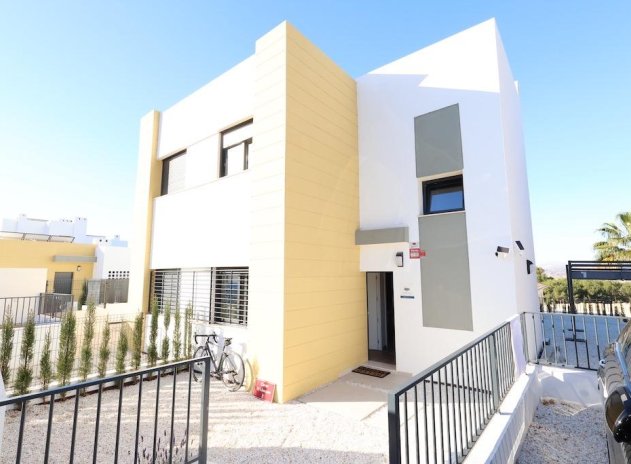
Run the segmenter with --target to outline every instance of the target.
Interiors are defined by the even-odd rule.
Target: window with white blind
[[[185,186],[186,156],[185,157],[186,152],[184,151],[163,160],[161,194],[162,195],[173,193],[183,190]]]
[[[220,177],[228,176],[248,169],[250,147],[252,143],[252,139],[253,127],[252,120],[249,120],[225,131],[221,135]]]
[[[219,324],[247,325],[248,307],[248,291],[249,271],[247,267],[240,268],[213,268],[189,270],[180,269],[152,271],[151,287],[152,297],[158,305],[161,314],[168,304],[172,311],[178,306],[183,313],[190,306],[195,320]]]

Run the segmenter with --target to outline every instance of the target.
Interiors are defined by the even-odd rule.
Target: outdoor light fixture
[[[495,256],[500,256],[505,257],[507,256],[509,252],[509,248],[506,247],[498,246],[495,253]]]
[[[523,255],[524,247],[521,241],[517,240],[515,243],[519,251],[519,254],[522,255]]]
[[[80,266],[79,264],[76,269],[77,272],[80,272],[82,268],[81,264]]]
[[[527,270],[527,274],[531,274],[531,268],[534,263],[530,260],[527,260],[526,263]]]
[[[397,252],[395,258],[397,268],[398,267],[403,267],[404,265],[404,253],[402,252]]]

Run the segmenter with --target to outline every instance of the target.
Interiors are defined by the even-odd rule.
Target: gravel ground
[[[220,463],[312,463],[387,463],[387,427],[379,428],[304,403],[294,402],[282,405],[263,402],[255,398],[248,392],[228,393],[220,382],[212,381],[210,392],[209,421],[209,461]],[[22,451],[22,462],[43,462],[49,405],[28,404]],[[53,413],[54,419],[51,437],[50,463],[67,463],[69,457],[75,399],[71,398],[54,403]],[[114,458],[119,389],[103,391],[99,429],[97,463],[112,463]],[[79,399],[79,407],[75,457],[75,463],[92,463],[98,395],[90,394]],[[138,385],[129,385],[123,391],[119,460],[122,464],[133,461],[138,395]],[[142,442],[139,448],[141,454],[146,447],[151,452],[157,381],[143,382],[140,431]],[[160,438],[160,448],[165,448],[169,435],[173,388],[173,376],[161,378],[158,433],[167,435]],[[176,446],[185,438],[187,406],[188,373],[177,376],[174,429]],[[15,457],[20,415],[19,411],[7,411],[0,463],[15,462]],[[193,383],[191,398],[191,457],[195,455],[198,442],[200,385]],[[183,446],[177,456],[185,454]]]
[[[579,404],[550,399],[543,399],[537,409],[517,459],[517,464],[536,464],[559,463],[577,464],[581,463],[590,464],[607,464],[606,440],[603,428],[604,413],[601,406],[585,407]]]

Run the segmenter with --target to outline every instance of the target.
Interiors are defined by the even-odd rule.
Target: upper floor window
[[[177,192],[183,190],[185,186],[186,150],[163,160],[161,194],[164,195]]]
[[[424,209],[423,207],[424,214],[431,214],[464,210],[464,196],[462,175],[424,182],[423,185]]]
[[[248,169],[249,155],[250,147],[252,143],[252,136],[253,128],[252,119],[222,132],[221,137],[220,177],[228,176]]]

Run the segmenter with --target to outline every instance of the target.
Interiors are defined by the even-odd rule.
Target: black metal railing
[[[416,376],[403,386],[388,394],[389,455],[391,464],[408,463],[459,463],[464,459],[514,382],[515,370],[510,323],[505,324],[478,338],[447,358],[433,365]]]
[[[207,453],[210,367],[210,356],[163,365],[1,400],[0,407],[17,408],[6,413],[2,454],[3,462],[47,462],[54,456],[55,461],[72,463],[99,462],[152,463],[156,462],[195,463],[207,463]],[[202,382],[192,381],[193,364],[203,362]]]
[[[624,317],[583,314],[549,313],[521,313],[522,333],[524,337],[524,355],[527,361],[532,363],[593,370],[597,370],[605,348],[609,344],[615,341],[623,327],[629,319]]]
[[[0,324],[6,317],[10,317],[15,326],[21,326],[25,324],[30,314],[34,314],[37,323],[45,323],[60,317],[63,312],[72,309],[73,303],[73,296],[68,294],[42,293],[36,296],[12,297],[6,297],[0,298]]]

